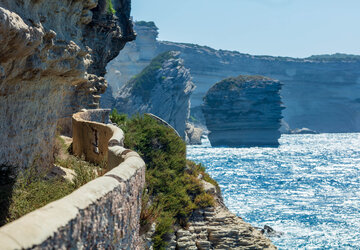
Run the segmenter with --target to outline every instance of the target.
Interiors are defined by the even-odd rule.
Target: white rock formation
[[[120,90],[114,106],[118,112],[125,113],[132,115],[138,113],[151,113],[159,117],[169,123],[178,132],[181,137],[185,139],[186,120],[189,118],[190,95],[195,87],[191,79],[189,70],[183,66],[183,60],[179,58],[179,52],[166,52],[155,58],[141,73],[124,85]]]
[[[204,46],[156,40],[158,32],[156,26],[145,22],[134,25],[138,35],[136,41],[127,45],[117,58],[107,65],[110,73],[106,76],[113,88],[116,97],[118,88],[134,75],[140,72],[150,61],[152,57],[162,52],[172,50],[180,51],[186,67],[190,69],[196,88],[191,96],[192,115],[197,119],[202,118],[200,108],[203,98],[210,87],[217,82],[228,77],[240,75],[261,75],[280,80],[284,84],[281,93],[284,104],[287,108],[283,113],[284,119],[291,129],[301,128],[305,127],[318,132],[360,132],[360,57],[343,55],[325,56],[315,56],[303,59],[265,56],[254,56],[233,51],[217,50]],[[118,75],[111,73],[116,71]]]
[[[186,131],[185,129],[187,139],[187,143],[191,145],[200,145],[201,143],[201,138],[203,133],[203,129],[198,127],[196,127],[192,124],[190,123],[186,123]]]
[[[279,132],[282,117],[281,113],[284,108],[281,102],[281,98],[279,93],[282,85],[279,81],[260,76],[245,76],[241,75],[237,77],[224,79],[211,87],[204,98],[204,103],[202,107],[206,122],[207,127],[210,131],[208,136],[212,146],[231,146],[235,147],[248,146],[279,146],[280,130]]]

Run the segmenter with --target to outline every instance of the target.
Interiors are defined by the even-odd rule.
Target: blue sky
[[[132,15],[135,20],[155,21],[160,30],[159,39],[171,41],[195,43],[219,49],[235,50],[245,53],[260,55],[306,57],[315,54],[331,54],[336,52],[354,54],[360,54],[360,0],[177,0],[132,0]]]

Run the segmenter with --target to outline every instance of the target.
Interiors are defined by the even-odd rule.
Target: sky
[[[288,56],[295,57],[306,57],[311,55],[341,53],[354,54],[360,55],[360,0],[176,0],[132,0],[132,15],[135,20],[154,21],[160,30],[159,39],[168,41],[192,43],[209,46],[216,49],[233,50],[256,55]]]

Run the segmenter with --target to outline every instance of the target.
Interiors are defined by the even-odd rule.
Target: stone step
[[[209,241],[201,240],[200,241],[196,241],[196,245],[198,249],[203,250],[205,250],[206,248],[206,250],[211,248],[211,243]]]

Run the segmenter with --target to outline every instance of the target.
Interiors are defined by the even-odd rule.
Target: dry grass
[[[71,144],[64,138],[57,136],[54,148],[54,155],[56,164],[62,167],[72,169],[75,174],[71,181],[58,175],[54,177],[49,170],[40,170],[36,167],[36,163],[18,174],[16,178],[9,178],[10,173],[4,173],[1,175],[0,190],[0,226],[15,220],[30,212],[42,207],[51,202],[59,199],[69,194],[81,186],[101,175],[106,172],[106,163],[99,166],[92,164],[70,154],[71,150]],[[2,166],[1,169],[11,169]]]

